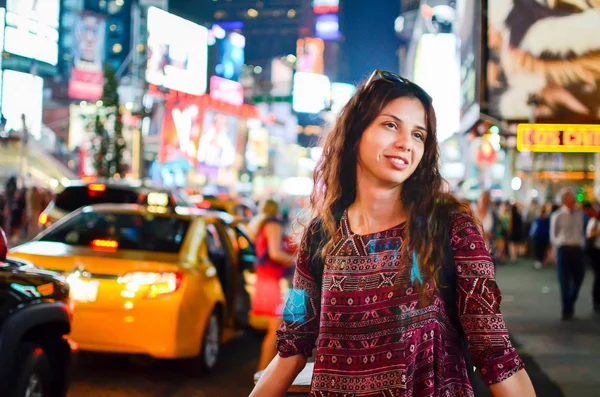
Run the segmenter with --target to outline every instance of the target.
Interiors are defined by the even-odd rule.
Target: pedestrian
[[[521,244],[523,243],[523,219],[517,204],[515,203],[510,204],[509,215],[508,242],[509,257],[511,264],[516,264],[518,260],[519,256],[519,252],[521,248]]]
[[[482,191],[476,204],[472,207],[475,217],[481,224],[485,241],[489,249],[493,249],[494,241],[497,233],[498,221],[497,216],[492,207],[491,200],[491,196],[489,191]]]
[[[282,313],[284,304],[280,284],[285,275],[285,269],[294,265],[295,255],[285,250],[283,246],[283,238],[279,206],[275,200],[267,199],[262,205],[259,212],[250,222],[248,226],[250,237],[254,240],[257,259],[255,265],[255,292],[252,297],[251,308],[253,315],[266,317],[268,321],[268,328],[261,347],[261,354],[258,366],[259,371],[264,369],[277,353],[276,346],[276,332],[281,323]]]
[[[584,280],[585,268],[583,248],[585,242],[584,233],[584,215],[582,211],[575,208],[576,203],[573,192],[569,189],[564,189],[561,195],[562,207],[551,216],[550,235],[551,243],[557,248],[557,268],[562,304],[562,314],[561,319],[564,321],[572,319],[574,315],[575,306],[581,286]]]
[[[536,261],[534,265],[534,269],[540,269],[547,263],[549,246],[550,246],[550,218],[551,204],[546,204],[541,206],[539,212],[535,217],[530,230],[529,235],[533,242],[534,250]]]
[[[500,311],[500,292],[494,278],[494,266],[480,229],[469,208],[444,190],[439,170],[435,115],[430,97],[420,87],[391,72],[377,70],[363,83],[342,111],[334,127],[323,142],[323,154],[315,170],[311,206],[315,216],[305,229],[300,245],[293,287],[284,312],[284,322],[278,331],[278,356],[271,362],[252,393],[252,397],[283,396],[316,347],[310,396],[418,396],[423,397],[474,396],[459,329],[463,330],[473,362],[494,396],[531,397],[535,393],[518,353],[512,345]],[[450,307],[445,305],[440,281],[442,265],[453,259],[451,271],[456,277],[455,299]],[[452,322],[450,314],[457,312],[457,322]]]
[[[586,241],[586,249],[589,261],[594,274],[594,278],[592,290],[592,300],[595,313],[600,314],[600,222],[598,214],[594,212],[591,216],[588,222],[586,230],[586,237],[589,241]]]
[[[39,218],[44,208],[43,203],[44,198],[41,189],[35,186],[31,186],[26,193],[26,207],[27,229],[27,235],[28,239],[31,239],[37,235],[39,231],[38,228],[38,224]]]

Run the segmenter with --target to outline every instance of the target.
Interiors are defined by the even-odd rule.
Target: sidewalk
[[[600,396],[600,316],[594,316],[590,299],[591,293],[592,272],[588,269],[576,308],[575,319],[568,322],[560,322],[560,301],[557,277],[554,269],[534,270],[532,262],[524,261],[517,265],[500,266],[497,271],[497,280],[503,294],[502,311],[511,335],[525,361],[539,396],[559,396],[554,385],[546,379],[546,375],[558,385],[566,397],[585,397]],[[532,357],[535,363],[529,363]]]

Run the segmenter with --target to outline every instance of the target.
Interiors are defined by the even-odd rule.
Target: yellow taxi
[[[178,207],[170,208],[168,198],[162,193],[149,197],[147,205],[121,204],[102,204],[82,208],[68,215],[27,243],[13,249],[10,256],[33,261],[41,267],[63,273],[70,285],[73,310],[72,339],[78,343],[81,350],[122,353],[146,354],[156,358],[194,358],[203,369],[210,370],[216,365],[222,343],[233,337],[248,321],[249,300],[242,272],[254,263],[253,248],[247,237],[226,214],[197,209]]]

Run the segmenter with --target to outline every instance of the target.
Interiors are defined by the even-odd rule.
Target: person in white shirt
[[[600,220],[598,215],[597,215],[589,219],[586,229],[586,238],[592,239],[588,252],[589,261],[594,273],[594,277],[592,293],[592,298],[594,306],[594,310],[596,313],[600,313]]]
[[[585,274],[585,265],[583,252],[583,248],[585,243],[584,230],[584,216],[583,212],[575,208],[575,198],[571,189],[566,189],[561,195],[563,206],[551,216],[550,229],[550,238],[552,245],[557,248],[557,269],[562,301],[562,320],[569,320],[573,318],[575,305]]]

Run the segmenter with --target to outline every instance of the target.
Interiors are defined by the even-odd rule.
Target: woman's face
[[[423,157],[427,135],[425,110],[422,104],[417,98],[400,97],[388,103],[380,113],[364,132],[359,142],[357,171],[358,183],[372,182],[379,186],[390,187],[397,187],[406,181],[415,171]]]

